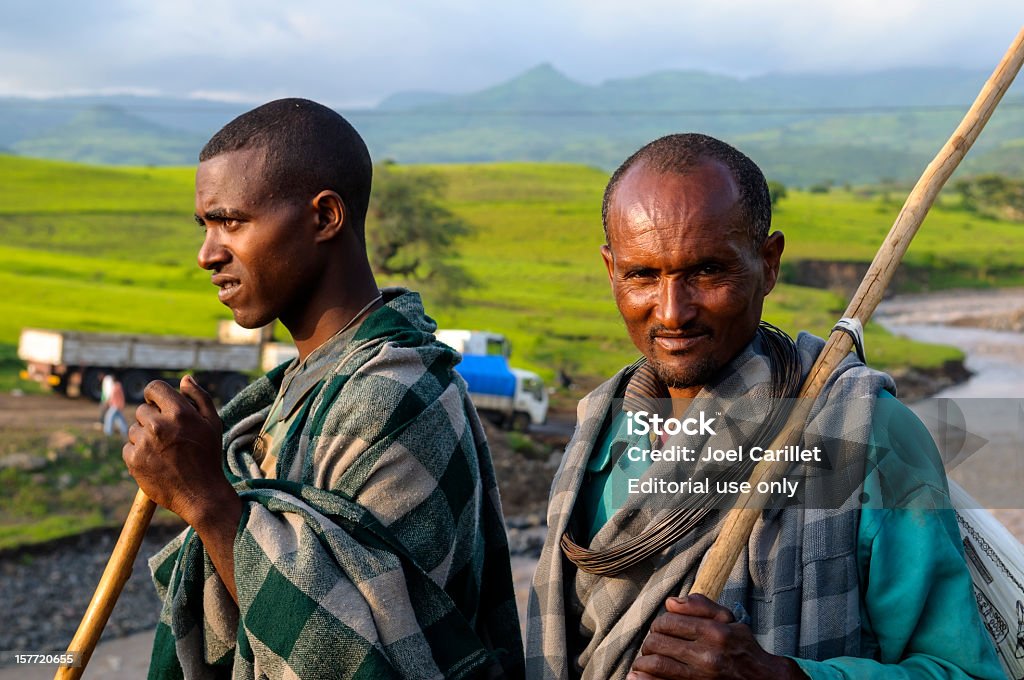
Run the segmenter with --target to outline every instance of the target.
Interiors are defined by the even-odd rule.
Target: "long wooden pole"
[[[1024,62],[1024,28],[1022,28],[956,130],[927,168],[911,192],[843,316],[866,324],[879,303],[910,243],[942,188],[980,133]],[[740,497],[727,516],[720,533],[700,568],[691,592],[702,594],[714,600],[719,596],[769,496],[752,492]],[[818,396],[827,379],[851,350],[853,340],[846,333],[837,331],[832,334],[809,374],[786,424],[769,448],[776,449],[799,442],[802,428],[814,398]],[[758,482],[780,480],[788,468],[786,463],[761,462],[755,467],[750,478],[751,488],[756,490]]]
[[[131,574],[133,564],[156,506],[141,489],[137,493],[123,528],[83,618],[68,648],[68,652],[76,654],[75,666],[60,666],[54,680],[77,680],[81,677],[123,588]]]

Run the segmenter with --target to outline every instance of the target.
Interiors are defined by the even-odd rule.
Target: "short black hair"
[[[339,194],[358,235],[362,238],[372,182],[372,162],[364,141],[348,121],[332,109],[307,99],[289,98],[272,101],[238,116],[214,135],[200,152],[199,162],[205,161],[225,153],[246,149],[257,149],[265,152],[265,179],[273,189],[293,198],[311,198],[322,190],[332,190]]]
[[[685,133],[664,136],[647,144],[629,157],[612,175],[605,190],[602,205],[602,220],[606,242],[608,242],[608,220],[611,201],[618,184],[628,171],[639,164],[655,172],[669,174],[685,175],[707,160],[719,161],[728,168],[737,184],[740,196],[740,204],[747,219],[749,232],[753,245],[758,248],[765,243],[771,224],[771,203],[766,180],[760,168],[747,156],[727,143],[709,136],[697,133]]]

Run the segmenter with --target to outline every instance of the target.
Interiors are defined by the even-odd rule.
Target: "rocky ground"
[[[64,650],[73,636],[116,540],[112,531],[94,531],[31,550],[12,552],[0,555],[0,602],[4,602],[5,618],[0,630],[0,650],[35,652]],[[154,628],[158,619],[160,605],[149,576],[146,557],[154,553],[176,533],[168,527],[159,527],[148,535],[135,562],[132,575],[119,598],[102,638],[104,642]],[[521,618],[525,616],[526,594],[544,536],[544,527],[530,526],[526,518],[510,518],[510,543]]]
[[[116,535],[110,531],[94,531],[31,550],[9,551],[0,558],[0,598],[7,613],[0,629],[0,649],[26,651],[60,650],[69,642],[95,588],[116,540]],[[159,612],[159,602],[148,576],[145,558],[156,552],[174,533],[166,528],[148,535],[135,562],[133,573],[116,605],[103,637],[107,640],[155,627]]]

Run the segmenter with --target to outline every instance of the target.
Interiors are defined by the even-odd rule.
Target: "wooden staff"
[[[133,564],[156,506],[141,489],[137,493],[123,528],[88,607],[68,648],[68,653],[77,654],[77,666],[60,666],[54,680],[77,680],[81,677],[120,594],[132,571]]]
[[[974,142],[1021,67],[1024,56],[1024,28],[1022,28],[956,130],[927,168],[911,192],[843,316],[866,324],[880,301],[911,241],[941,189]],[[700,568],[691,592],[702,594],[713,600],[717,600],[768,498],[768,494],[747,493],[739,498],[727,516],[720,533]],[[799,442],[805,420],[814,401],[827,379],[851,350],[852,338],[844,332],[834,331],[811,370],[786,424],[768,448],[776,449]],[[749,480],[755,490],[759,482],[780,480],[788,468],[787,463],[761,462],[754,468]]]

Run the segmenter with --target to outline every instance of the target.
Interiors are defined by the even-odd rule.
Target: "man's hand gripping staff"
[[[791,659],[767,653],[756,641],[749,626],[735,621],[733,614],[729,610],[701,595],[692,595],[666,600],[666,611],[655,619],[628,676],[628,680],[689,679],[782,680],[807,677]]]
[[[136,424],[131,426],[123,452],[125,463],[142,490],[153,502],[174,512],[196,530],[209,552],[226,587],[237,602],[233,572],[233,543],[241,516],[241,501],[223,473],[221,447],[222,424],[210,395],[198,385],[190,375],[180,381],[180,393],[163,381],[150,382],[144,393],[146,402],[136,410]]]
[[[142,489],[157,504],[170,510],[190,523],[194,513],[203,506],[204,498],[210,491],[223,494],[224,487],[233,493],[221,470],[221,442],[222,424],[210,396],[189,375],[181,379],[180,394],[164,381],[150,382],[144,393],[145,402],[136,410],[136,422],[130,427],[128,440],[123,449],[123,457],[129,471]]]

